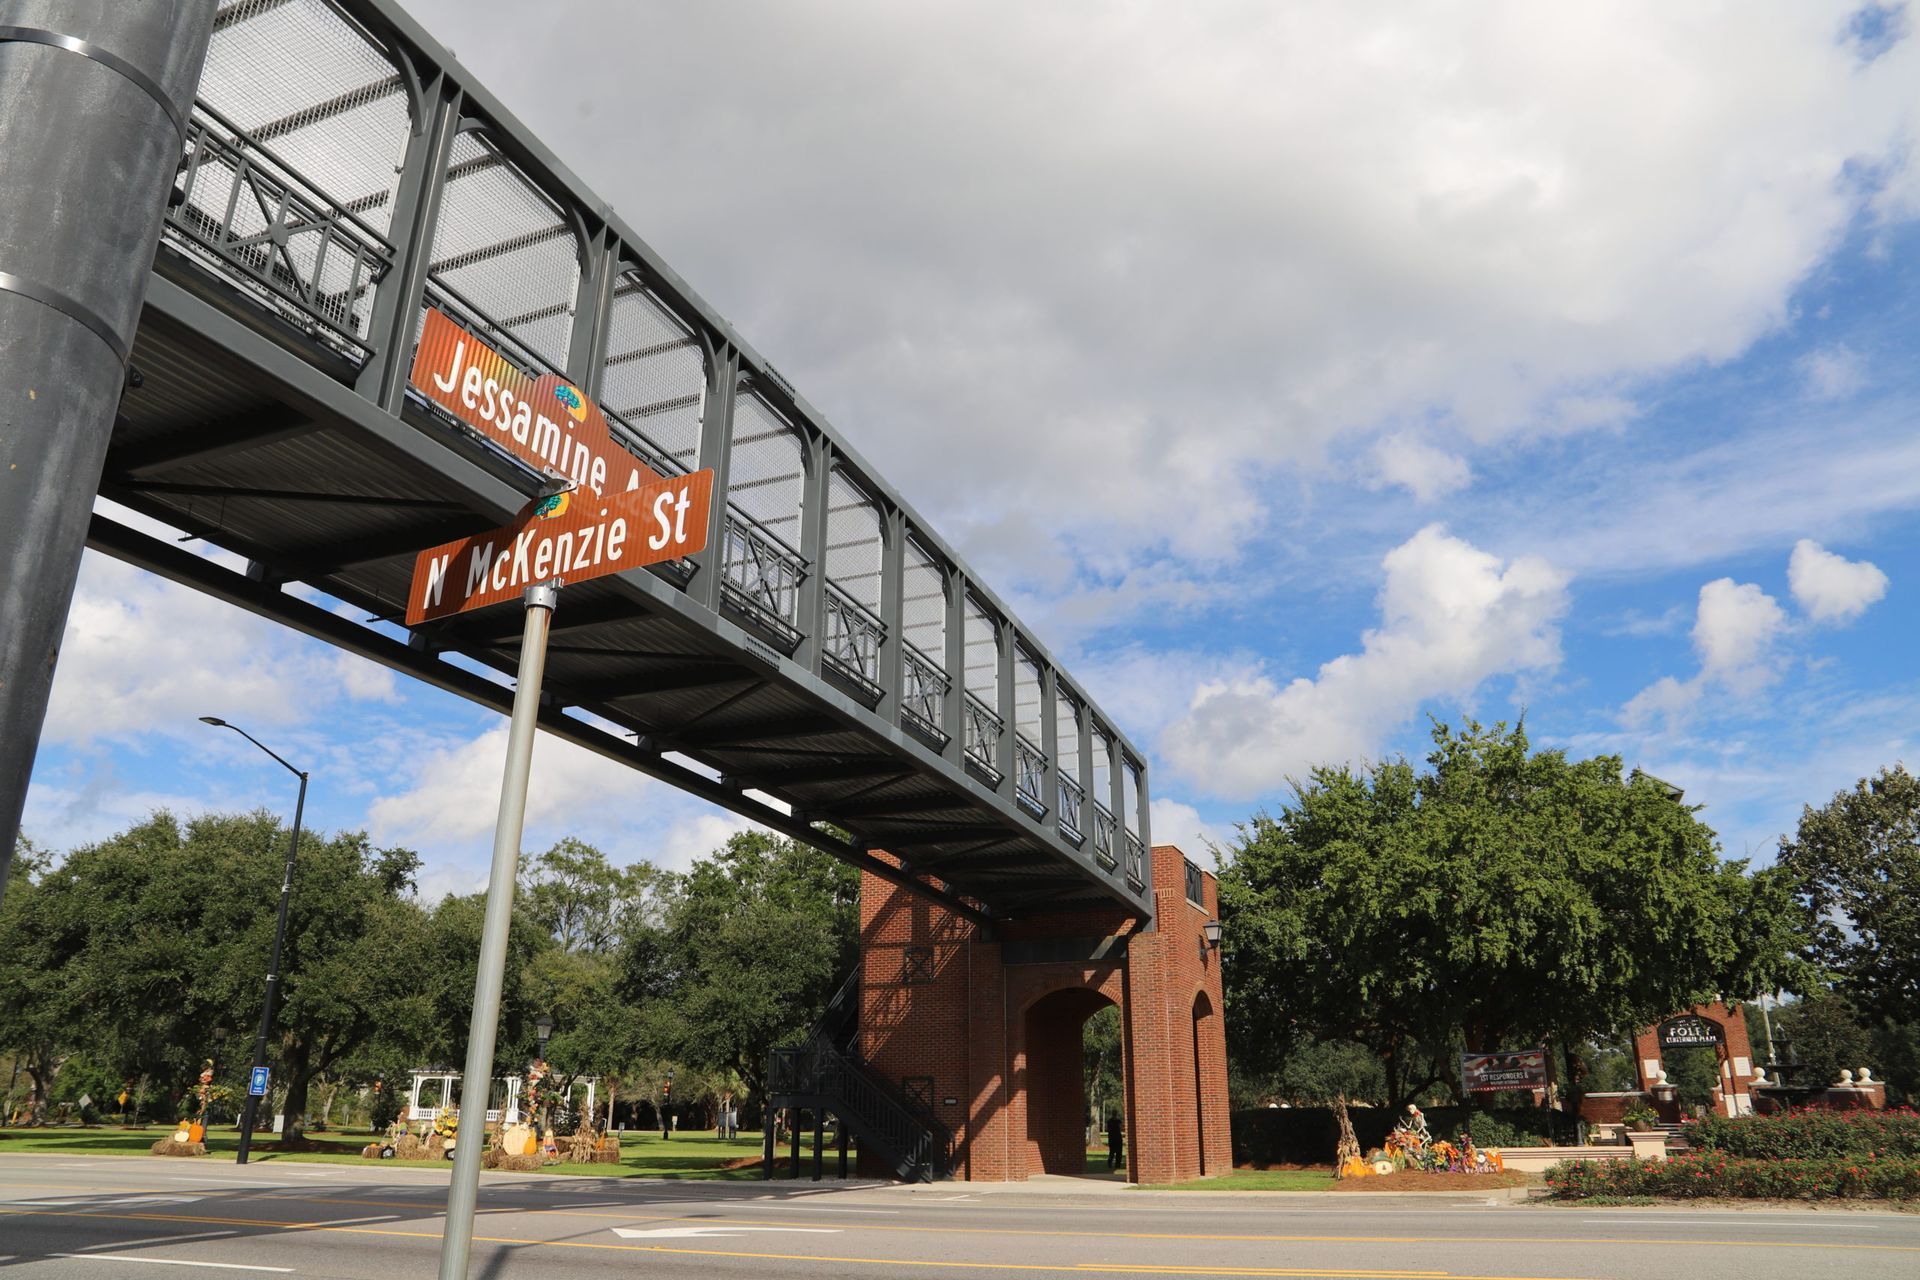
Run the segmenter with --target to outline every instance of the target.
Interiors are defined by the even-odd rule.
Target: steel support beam
[[[282,405],[265,412],[253,412],[195,428],[190,436],[174,436],[131,447],[109,449],[104,472],[124,481],[143,480],[168,471],[217,460],[314,433],[322,427],[305,415]]]
[[[0,718],[0,896],[4,893],[65,624],[165,211],[217,9],[213,0],[131,5],[119,0],[12,0],[0,16],[0,422]]]
[[[409,645],[180,548],[100,516],[91,515],[85,539],[87,547],[197,590],[497,711],[510,712],[514,690],[440,660]],[[985,926],[992,919],[970,902],[927,886],[912,874],[773,807],[754,800],[733,788],[663,758],[661,754],[564,715],[558,707],[543,707],[539,726],[550,734],[629,766],[915,892]]]

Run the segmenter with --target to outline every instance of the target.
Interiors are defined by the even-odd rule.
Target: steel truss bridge
[[[388,0],[240,0],[219,10],[100,491],[109,499],[246,558],[244,574],[98,514],[88,545],[483,704],[506,710],[521,628],[511,609],[400,628],[414,551],[507,521],[539,488],[541,477],[410,389],[407,377],[425,309],[437,306],[532,373],[556,372],[600,401],[618,441],[662,475],[712,467],[716,529],[707,551],[686,560],[567,588],[553,624],[542,724],[550,732],[895,880],[909,880],[980,921],[1096,904],[1151,916],[1146,768],[1142,757],[1004,604],[794,388],[403,11]],[[285,588],[297,582],[365,612],[358,622]]]

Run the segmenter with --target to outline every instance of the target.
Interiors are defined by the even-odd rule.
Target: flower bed
[[[1717,1151],[1733,1157],[1775,1160],[1790,1159],[1839,1159],[1872,1155],[1881,1158],[1920,1158],[1920,1113],[1909,1107],[1885,1111],[1839,1111],[1807,1109],[1772,1115],[1751,1115],[1734,1118],[1712,1116],[1686,1122],[1684,1132],[1692,1147],[1701,1151]]]
[[[1803,1199],[1876,1198],[1892,1200],[1920,1200],[1920,1158],[1871,1154],[1830,1158],[1761,1159],[1731,1156],[1719,1151],[1705,1151],[1661,1161],[1568,1162],[1549,1169],[1546,1180],[1554,1197],[1564,1199],[1637,1196],[1676,1198]]]

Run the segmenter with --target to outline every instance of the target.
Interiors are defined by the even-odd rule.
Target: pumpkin
[[[1385,1176],[1392,1174],[1395,1170],[1392,1160],[1382,1158],[1374,1162],[1373,1171],[1376,1175]]]

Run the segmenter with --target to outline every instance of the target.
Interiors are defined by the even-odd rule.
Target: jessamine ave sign
[[[417,555],[406,616],[408,626],[520,598],[529,585],[557,578],[572,584],[702,551],[709,537],[712,471],[704,470],[686,476],[653,480],[630,491],[603,497],[579,489],[534,502],[509,525],[422,551]]]
[[[596,496],[633,490],[658,475],[614,441],[602,410],[576,387],[551,373],[533,379],[436,308],[428,310],[410,375],[411,384],[431,400],[538,471],[556,473]]]

